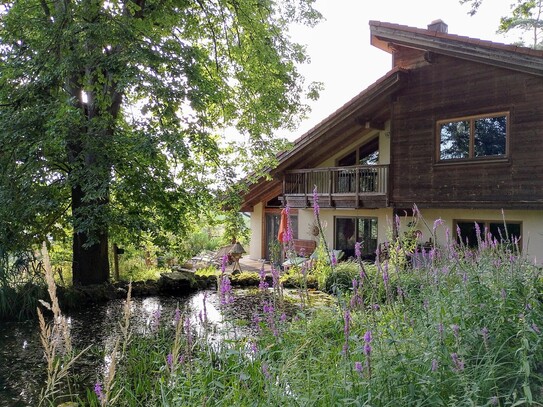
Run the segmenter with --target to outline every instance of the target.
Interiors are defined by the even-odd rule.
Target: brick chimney
[[[432,31],[444,33],[448,33],[448,25],[440,19],[431,22],[427,27],[428,31]]]

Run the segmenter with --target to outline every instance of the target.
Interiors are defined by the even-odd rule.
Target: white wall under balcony
[[[263,233],[262,229],[263,221],[263,207],[262,203],[258,203],[260,204],[255,205],[253,210],[250,214],[250,236],[249,253],[249,257],[253,260],[258,260],[263,257],[262,248],[262,239]]]

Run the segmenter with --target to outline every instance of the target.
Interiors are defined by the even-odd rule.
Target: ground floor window
[[[344,251],[344,258],[354,257],[355,253],[355,243],[360,241],[362,258],[367,259],[374,259],[377,246],[377,218],[365,217],[335,217],[335,238],[334,245],[335,249]]]
[[[474,220],[467,221],[461,220],[456,220],[457,237],[457,241],[462,243],[469,247],[474,248],[478,246],[479,240],[484,240],[484,233],[490,233],[492,237],[501,242],[513,243],[521,238],[521,222],[486,221]]]

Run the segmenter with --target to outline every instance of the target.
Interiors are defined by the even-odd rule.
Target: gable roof
[[[330,151],[338,151],[354,133],[360,135],[364,128],[371,127],[372,122],[386,121],[389,113],[391,96],[408,81],[408,70],[397,66],[360,93],[321,122],[297,139],[290,150],[278,154],[278,164],[274,169],[270,169],[271,181],[263,178],[250,186],[244,197],[243,211],[250,211],[255,204],[272,199],[281,193],[281,181],[277,176],[288,169],[299,168],[310,168],[317,165],[330,155]],[[431,30],[384,22],[370,21],[371,44],[389,53],[394,53],[394,45],[432,52],[536,75],[543,76],[543,51],[529,48],[503,44]]]
[[[370,21],[371,44],[389,53],[393,52],[392,44],[438,53],[454,57],[492,65],[537,75],[543,76],[543,51],[514,45],[510,45],[442,32],[377,21]]]

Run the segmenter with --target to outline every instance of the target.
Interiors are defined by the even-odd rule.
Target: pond
[[[133,334],[145,336],[151,332],[153,323],[159,313],[164,324],[172,320],[178,307],[185,318],[189,318],[198,331],[202,329],[201,321],[205,303],[205,310],[210,334],[207,340],[218,343],[227,337],[241,338],[253,334],[250,322],[256,312],[261,311],[262,299],[255,289],[237,289],[232,292],[234,300],[226,314],[222,314],[219,296],[215,291],[202,291],[181,297],[169,296],[155,296],[143,298],[132,298],[131,323]],[[46,377],[46,363],[40,341],[38,321],[17,322],[0,323],[0,407],[18,407],[36,405],[42,385]],[[122,319],[125,300],[114,300],[93,306],[66,314],[74,349],[81,350],[92,344],[92,348],[78,360],[72,371],[71,379],[77,386],[76,390],[81,391],[92,387],[105,368],[104,351],[111,351],[119,333],[119,323]],[[294,300],[287,308],[287,313],[292,315],[297,309]],[[296,291],[286,292],[286,296],[295,297]]]

